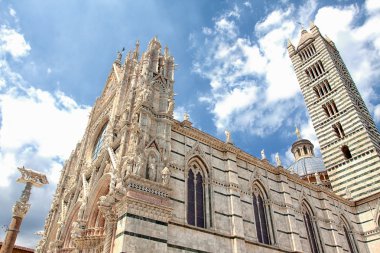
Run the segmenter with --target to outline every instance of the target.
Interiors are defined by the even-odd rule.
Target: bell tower
[[[298,81],[310,116],[320,144],[322,156],[327,169],[333,190],[339,195],[357,200],[376,193],[380,191],[380,135],[369,112],[334,43],[328,38],[322,36],[317,26],[311,23],[309,31],[302,29],[300,41],[296,47],[288,40],[288,52],[295,70]]]

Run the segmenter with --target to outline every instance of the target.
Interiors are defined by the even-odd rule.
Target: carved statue
[[[73,222],[72,224],[71,237],[74,238],[79,237],[80,235],[80,230],[81,230],[80,226],[78,222]]]
[[[189,115],[186,111],[184,114],[184,121],[189,121]]]
[[[351,199],[352,195],[351,197],[351,192],[348,187],[346,187],[345,192],[346,193],[346,197],[347,199]]]
[[[134,163],[134,159],[135,158],[131,157],[127,159],[126,162],[126,174],[130,174],[134,171],[132,171]]]
[[[318,172],[315,172],[314,177],[315,175],[316,180],[316,184],[319,185],[323,184],[322,183],[320,178],[320,174],[319,176]]]
[[[162,180],[162,184],[165,186],[167,186],[169,183],[171,175],[169,168],[165,166],[161,173]]]
[[[143,165],[143,161],[142,154],[141,154],[137,156],[137,160],[133,173],[135,175],[140,175],[140,172]]]
[[[262,160],[266,159],[266,157],[264,149],[262,149],[261,152],[261,158]]]
[[[225,130],[226,139],[226,143],[232,143],[231,139],[231,135],[229,131],[227,130]]]
[[[278,151],[275,155],[276,165],[278,166],[282,166],[282,165]]]
[[[153,157],[150,157],[149,161],[148,178],[153,181],[157,180],[156,179],[156,158],[152,156]]]
[[[171,116],[173,114],[174,106],[174,100],[171,98],[169,98],[168,101],[168,105],[167,114],[169,114]]]
[[[87,203],[88,196],[89,192],[88,183],[85,177],[84,172],[82,175],[82,181],[83,185],[82,192],[82,196],[80,200],[79,200],[81,203],[81,205],[78,212],[78,218],[79,220],[83,220],[84,218],[84,214]]]
[[[147,83],[145,86],[144,84],[143,95],[143,101],[148,101],[148,100],[152,93],[152,91]]]

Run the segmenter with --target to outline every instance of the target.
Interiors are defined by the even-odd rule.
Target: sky
[[[162,45],[167,45],[176,62],[175,83],[176,103],[175,116],[179,121],[187,111],[194,126],[223,140],[226,128],[230,131],[234,145],[257,157],[263,148],[269,161],[274,163],[274,154],[278,152],[284,165],[289,166],[294,160],[289,148],[296,139],[295,126],[299,127],[303,137],[313,141],[319,156],[319,146],[286,49],[288,38],[296,46],[299,40],[301,26],[308,27],[313,20],[322,33],[334,41],[378,127],[380,123],[380,1],[374,0],[360,1],[344,1],[309,0],[305,1],[233,0],[207,1],[203,0],[183,1],[157,0],[126,1],[108,0],[79,1],[67,0],[45,1],[41,0],[19,1],[0,0],[0,224],[0,242],[5,238],[4,226],[8,226],[11,216],[11,208],[25,186],[15,182],[19,175],[17,167],[24,166],[47,174],[50,184],[41,188],[33,188],[30,202],[32,206],[25,218],[16,244],[34,248],[39,238],[33,233],[42,230],[63,164],[83,134],[91,107],[101,93],[117,52],[124,47],[128,50],[133,49],[137,39],[141,41],[140,49],[145,50],[150,39],[157,36]]]

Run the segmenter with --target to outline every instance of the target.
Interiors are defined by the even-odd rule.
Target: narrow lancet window
[[[202,172],[199,167],[194,163],[190,168],[188,172],[187,185],[187,224],[192,225],[199,227],[204,228],[206,227],[206,216],[205,185],[205,181]]]
[[[194,182],[194,174],[191,169],[190,171],[189,169],[187,185],[188,183],[187,192],[188,193],[187,200],[187,223],[191,225],[195,225],[195,201]]]
[[[318,233],[315,228],[315,223],[313,220],[311,212],[306,206],[304,203],[302,207],[303,211],[303,217],[306,230],[309,243],[310,247],[312,253],[317,253],[321,252],[319,248],[319,246],[317,242],[319,237]]]
[[[268,231],[268,222],[266,209],[263,198],[259,192],[257,192],[253,194],[253,207],[255,222],[257,234],[258,242],[266,244],[270,244],[270,239]]]

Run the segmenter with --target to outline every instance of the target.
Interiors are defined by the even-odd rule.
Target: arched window
[[[189,168],[187,182],[187,223],[198,227],[205,228],[206,226],[206,217],[205,188],[205,182],[203,172],[200,167],[198,163],[193,163]]]
[[[355,239],[349,225],[348,224],[347,220],[343,217],[341,217],[341,218],[343,225],[344,235],[348,246],[347,250],[351,253],[357,253],[358,251],[355,241]]]
[[[268,226],[267,222],[265,206],[264,205],[262,196],[260,194],[258,195],[253,194],[253,204],[255,220],[257,235],[258,241],[261,243],[268,244],[270,243],[268,231]]]
[[[313,216],[311,211],[309,207],[304,203],[302,207],[302,209],[303,217],[306,229],[307,235],[311,250],[312,253],[317,253],[321,252],[318,242],[319,236],[318,231],[316,231],[316,228],[315,223],[312,218]]]
[[[351,152],[350,151],[347,145],[343,145],[345,146],[342,146],[341,150],[345,158],[348,159],[352,158]]]
[[[307,149],[304,145],[303,148],[304,155],[308,154]]]
[[[92,159],[95,160],[99,154],[100,150],[101,151],[104,139],[105,134],[106,132],[107,124],[105,124],[101,130],[97,138],[94,146],[92,155]]]

